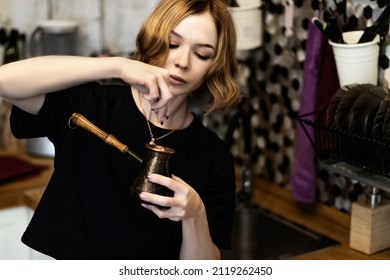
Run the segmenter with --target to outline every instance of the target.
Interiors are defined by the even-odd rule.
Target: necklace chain
[[[151,140],[149,143],[151,145],[155,145],[155,141],[159,140],[173,133],[176,130],[172,130],[165,134],[156,138],[154,138],[154,136],[152,132],[152,131],[148,118],[145,116],[146,121],[148,128]]]
[[[144,114],[147,125],[149,132],[150,137],[151,139],[149,143],[151,145],[156,145],[155,142],[155,141],[159,140],[168,136],[174,132],[175,132],[175,129],[174,129],[163,135],[156,138],[154,136],[152,132],[152,130],[150,124],[149,118],[148,118],[144,109],[142,105],[142,102],[140,98],[140,102],[142,110]],[[183,118],[183,121],[180,127],[182,127],[184,124],[186,120],[186,118]]]

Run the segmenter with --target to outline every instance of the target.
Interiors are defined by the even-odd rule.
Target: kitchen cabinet
[[[48,166],[38,174],[34,176],[1,182],[0,187],[0,260],[28,260],[32,259],[36,260],[51,259],[51,258],[33,250],[25,245],[21,241],[21,237],[29,223],[47,183],[52,173],[52,165],[53,159],[40,157],[42,158],[28,156],[22,151],[8,151],[0,149],[0,156],[14,156],[18,158],[27,160],[32,163]]]
[[[20,239],[28,223],[29,219],[32,210],[24,206],[20,206],[2,210],[0,212],[0,259],[30,259],[30,252],[29,248],[22,243]]]
[[[20,206],[16,207],[8,208],[0,210],[0,260],[30,260],[28,259],[41,260],[49,259],[51,258],[38,252],[32,249],[25,245],[21,241],[21,237],[27,226],[33,214],[33,210],[26,206]]]

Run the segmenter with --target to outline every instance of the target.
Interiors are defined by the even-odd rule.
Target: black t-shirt
[[[11,115],[11,129],[17,138],[26,138],[47,136],[55,145],[54,172],[31,221],[22,238],[25,244],[43,253],[58,259],[178,259],[182,238],[181,223],[159,218],[152,212],[142,207],[137,200],[131,197],[128,189],[140,165],[131,157],[108,145],[94,135],[80,128],[70,129],[67,123],[73,112],[81,113],[98,127],[114,136],[142,158],[145,153],[145,144],[151,141],[145,118],[138,109],[133,99],[130,87],[125,85],[102,85],[98,83],[90,83],[58,92],[47,94],[45,102],[38,115],[31,115],[14,106]],[[235,202],[235,182],[233,158],[221,139],[203,125],[196,117],[189,127],[179,130],[160,140],[156,143],[176,150],[170,161],[171,172],[182,179],[197,191],[205,205],[211,236],[215,244],[221,249],[231,249],[231,234]],[[164,134],[168,131],[151,125],[155,138]]]

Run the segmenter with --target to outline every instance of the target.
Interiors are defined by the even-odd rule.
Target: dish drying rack
[[[390,192],[390,145],[364,136],[354,134],[347,131],[339,131],[327,125],[326,119],[327,109],[305,114],[298,117],[298,120],[314,149],[319,160],[320,167],[361,182],[372,187],[368,200],[373,207],[381,202],[381,191]]]

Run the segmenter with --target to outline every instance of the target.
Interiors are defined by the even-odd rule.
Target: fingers
[[[168,113],[168,107],[166,106],[169,100],[172,98],[172,94],[168,86],[168,81],[166,80],[164,75],[158,75],[155,82],[153,78],[151,81],[145,83],[145,85],[132,84],[132,86],[138,90],[141,94],[143,98],[149,102],[152,110],[155,113],[158,120],[161,124],[167,119]]]
[[[155,109],[153,110],[156,115],[157,118],[160,124],[163,125],[164,121],[168,120],[169,116],[168,109],[168,107],[166,106],[159,109]]]
[[[185,183],[177,177],[173,175],[172,174],[172,178],[168,177],[156,173],[152,173],[147,175],[147,178],[150,182],[165,186],[174,192],[176,192],[180,190],[181,189],[180,185],[175,181],[177,181],[180,183]]]
[[[140,199],[147,202],[165,207],[171,207],[178,206],[176,201],[171,197],[163,196],[147,192],[142,192],[140,195]],[[171,178],[167,177],[157,174],[150,174],[146,177],[150,182],[161,185],[166,187],[174,192],[178,190],[178,186],[175,186],[175,183]]]
[[[171,209],[173,208],[165,209],[153,205],[147,204],[141,204],[144,208],[148,209],[151,211],[161,219],[167,218],[173,221],[180,221],[181,219],[180,215],[175,215],[174,213],[175,211]]]
[[[142,97],[150,103],[151,109],[155,111],[159,119],[159,120],[168,114],[166,106],[169,100],[173,97],[169,87],[169,71],[163,68],[132,60],[127,60],[126,68],[122,72],[121,78],[139,91],[142,95]]]
[[[148,88],[142,85],[136,84],[131,84],[131,86],[137,89],[141,94],[145,94],[149,92]]]
[[[145,81],[145,86],[150,90],[145,94],[151,105],[151,108],[155,110],[163,108],[172,97],[172,94],[169,88],[169,74],[166,70],[161,68],[153,67],[155,71],[149,79]]]
[[[158,83],[158,96],[154,100],[153,99],[154,103],[150,105],[152,105],[152,109],[157,110],[159,110],[164,109],[168,101],[172,98],[172,94],[169,88],[168,84],[168,78],[167,80],[163,79],[165,80],[159,80]]]
[[[142,192],[139,196],[141,200],[153,204],[168,208],[181,207],[181,200],[174,197],[163,196],[147,192]],[[147,177],[149,181],[158,184],[165,186],[171,190],[175,192],[179,191],[182,188],[171,178],[167,177],[157,174],[149,174]],[[155,207],[145,204],[144,207],[153,210],[157,214]],[[166,212],[169,210],[157,208],[162,211]],[[169,215],[172,216],[172,213]],[[169,213],[164,213],[167,214]]]

